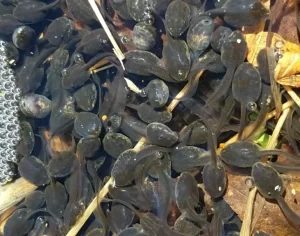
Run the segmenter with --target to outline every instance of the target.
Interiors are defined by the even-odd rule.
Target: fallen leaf
[[[286,40],[293,43],[298,44],[299,42],[297,23],[295,11],[295,0],[277,0],[276,3],[276,10],[275,8],[271,10],[271,14],[274,19],[275,19],[271,29],[273,33],[274,32],[275,32],[280,35]]]
[[[273,236],[294,236],[299,235],[299,231],[297,231],[290,225],[280,209],[276,201],[265,201],[263,197],[258,193],[256,195],[253,214],[253,222],[255,225],[253,232],[261,230]],[[249,177],[245,176],[235,175],[229,173],[227,174],[228,180],[228,185],[226,194],[224,197],[225,200],[232,208],[238,215],[241,220],[243,220],[247,201],[249,192],[249,187],[245,184],[245,180]],[[284,198],[290,207],[297,212],[300,212],[300,179],[296,176],[292,176],[289,182],[285,184],[286,189]],[[262,211],[263,212],[259,213],[262,203],[263,205]],[[259,215],[258,219],[254,218]]]
[[[278,62],[275,69],[275,80],[280,84],[295,87],[300,87],[300,81],[298,80],[297,79],[295,75],[299,73],[300,73],[300,55],[299,53],[291,52],[284,52],[282,57]]]
[[[266,43],[268,34],[268,32],[260,32],[257,34],[246,34],[244,35],[247,45],[248,51],[247,58],[248,62],[252,63],[254,66],[258,66],[257,57],[260,51],[266,47]],[[277,40],[278,42],[279,40],[284,42],[283,38],[279,35],[271,32],[272,41],[271,42],[271,46],[274,46]],[[286,47],[285,42],[282,49],[282,50],[286,51],[287,50]]]

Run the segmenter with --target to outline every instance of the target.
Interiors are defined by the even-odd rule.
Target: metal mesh
[[[13,71],[10,67],[8,61],[6,47],[6,43],[0,40],[0,185],[3,185],[12,180],[15,173],[14,167],[13,163],[17,163],[18,159],[17,157],[16,146],[20,139],[20,126],[18,114],[18,107],[20,96],[20,89],[16,87],[15,76]]]

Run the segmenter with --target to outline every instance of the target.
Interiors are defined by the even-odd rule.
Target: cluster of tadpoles
[[[17,83],[22,92],[19,107],[21,111],[21,140],[16,147],[21,160],[14,158],[17,154],[9,149],[16,146],[18,140],[19,124],[15,119],[17,93],[10,99],[3,90],[0,95],[0,109],[6,100],[13,101],[5,110],[12,117],[5,126],[0,123],[0,129],[5,128],[13,135],[7,139],[8,146],[0,146],[0,161],[17,163],[18,173],[22,178],[0,189],[5,194],[0,202],[0,213],[14,211],[4,225],[4,235],[116,235],[120,236],[129,235],[251,235],[254,199],[257,191],[266,199],[275,199],[289,223],[298,231],[300,226],[300,215],[293,211],[282,195],[285,190],[282,174],[300,170],[298,142],[300,138],[299,121],[300,98],[287,84],[282,84],[286,92],[283,99],[280,85],[276,81],[276,66],[280,64],[284,54],[282,39],[270,44],[269,31],[266,47],[256,55],[257,64],[246,60],[249,46],[240,28],[259,24],[269,16],[269,12],[259,0],[241,0],[214,1],[215,9],[205,11],[206,1],[188,0],[131,0],[110,0],[110,6],[124,22],[136,22],[131,39],[119,39],[115,28],[104,20],[106,16],[112,23],[118,21],[110,17],[103,1],[100,11],[94,0],[82,1],[66,0],[67,12],[77,19],[88,24],[97,18],[102,25],[102,29],[75,31],[72,21],[65,17],[59,17],[48,26],[43,38],[33,41],[34,32],[23,25],[38,23],[46,18],[45,12],[58,4],[59,0],[48,5],[33,1],[18,3],[12,13],[0,16],[0,33],[3,28],[10,29],[13,43],[19,50],[26,50],[36,44],[44,49],[39,52],[36,46],[32,55],[25,55],[23,65],[16,69]],[[243,223],[223,198],[227,187],[227,172],[241,172],[249,175],[250,190]],[[40,138],[45,155],[33,156],[36,136]],[[55,149],[56,141],[68,137],[69,146],[63,152]],[[0,172],[0,182],[5,184],[12,179],[13,172],[6,167],[6,172]],[[277,149],[279,139],[289,143],[295,154]],[[159,26],[161,33],[165,31],[166,39],[159,53]],[[213,18],[222,17],[227,26],[215,25]],[[258,143],[261,134],[269,136],[268,143]],[[11,49],[9,57],[17,61],[19,55]],[[123,54],[122,49],[123,45],[136,48]],[[20,183],[27,187],[27,191],[18,192]],[[50,67],[45,71],[47,60],[50,56]],[[15,83],[11,69],[7,75]],[[47,122],[50,133],[46,130],[43,121]],[[22,40],[23,32],[30,40]],[[9,208],[24,199],[17,207]],[[282,163],[280,157],[284,157],[287,161]],[[33,14],[28,16],[30,7]],[[9,151],[2,154],[1,149]],[[81,10],[79,2],[84,5]]]

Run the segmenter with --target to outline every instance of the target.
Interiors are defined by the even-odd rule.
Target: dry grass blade
[[[189,81],[184,87],[176,96],[172,101],[167,108],[167,111],[172,112],[178,104],[179,103],[181,98],[185,98],[184,97],[188,91],[188,90],[190,87]],[[195,77],[196,77],[197,80],[204,72],[203,70],[202,70],[198,72]]]
[[[253,213],[253,207],[257,190],[257,189],[255,186],[254,188],[250,190],[246,206],[246,208],[245,212],[242,226],[240,234],[240,236],[250,236],[251,228],[251,221]]]
[[[108,65],[92,70],[91,73],[95,74],[101,71],[114,67],[114,65]]]
[[[283,85],[283,86],[287,92],[298,106],[300,107],[300,99],[298,95],[294,92],[290,86]]]
[[[114,52],[120,61],[124,69],[124,67],[122,60],[126,59],[125,58],[125,57],[118,45],[108,27],[101,13],[94,0],[88,0],[99,21],[106,33],[113,46],[113,48]]]

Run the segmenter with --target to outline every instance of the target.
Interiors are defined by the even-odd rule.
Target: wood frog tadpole
[[[247,45],[245,40],[241,31],[236,30],[231,33],[228,38],[222,46],[221,51],[221,60],[227,69],[226,74],[217,86],[213,93],[209,97],[206,102],[206,106],[211,105],[217,101],[222,97],[225,96],[230,88],[235,71],[238,66],[243,63],[246,57]]]
[[[219,26],[213,33],[211,43],[212,48],[217,52],[220,52],[222,47],[222,46],[227,39],[228,37],[232,32],[232,30],[230,28],[222,26]]]
[[[177,173],[194,170],[204,166],[210,162],[210,156],[209,152],[208,152],[203,149],[193,146],[183,146],[185,147],[174,148],[171,154],[172,167]]]
[[[207,14],[211,16],[224,16],[225,22],[232,26],[239,28],[246,26],[252,26],[257,24],[261,21],[265,19],[269,16],[269,12],[264,6],[261,1],[257,0],[229,0],[223,4],[220,8],[213,9],[206,12],[203,14]]]
[[[167,102],[169,97],[169,88],[164,81],[158,79],[154,79],[149,82],[144,90],[145,90],[146,94],[147,94],[148,100],[150,104],[153,108],[160,108],[164,106]]]
[[[181,0],[176,0],[171,2],[168,6],[165,16],[165,22],[166,30],[174,37],[178,37],[182,35],[187,29],[189,26],[189,24],[191,16],[190,8],[189,8],[188,4],[187,4]]]
[[[139,118],[143,121],[147,123],[154,123],[152,122],[165,123],[170,122],[172,118],[172,113],[167,111],[168,110],[157,111],[152,108],[148,103],[142,103],[138,105],[132,104],[127,104],[128,107],[132,108],[137,111]]]
[[[89,3],[83,0],[66,0],[67,10],[70,16],[75,19],[79,20],[79,21],[87,24],[92,23],[96,20],[98,20],[95,14],[90,5]]]
[[[52,8],[60,2],[60,0],[56,0],[48,5],[46,3],[37,1],[24,1],[18,4],[15,8],[13,12],[14,17],[18,20],[24,23],[34,24],[42,20],[46,17],[46,15],[45,11],[46,11]]]
[[[44,69],[43,62],[57,49],[53,47],[43,50],[39,55],[36,48],[34,55],[34,59],[28,60],[23,67],[22,67],[17,76],[18,80],[17,83],[21,90],[24,94],[28,93],[33,92],[38,88],[39,88],[42,82],[44,75]]]
[[[44,206],[45,202],[45,196],[44,192],[40,191],[41,190],[36,190],[26,197],[24,201],[24,205],[28,208],[32,210],[35,210],[40,208]]]
[[[251,110],[252,105],[257,101],[261,94],[262,83],[260,73],[251,63],[245,62],[239,66],[235,72],[234,77],[232,83],[232,92],[234,97],[241,105],[241,110],[240,127],[238,135],[238,139],[241,139],[243,130],[246,124],[246,109]]]
[[[24,24],[15,19],[13,15],[9,14],[3,14],[5,15],[0,15],[0,33],[5,35],[9,35],[13,33],[17,28],[23,25]]]
[[[27,219],[27,216],[32,210],[25,208],[21,208],[23,209],[17,209],[9,218],[5,224],[3,234],[4,232],[4,236],[20,235],[24,235],[28,233],[34,225],[34,219]]]
[[[258,162],[253,165],[252,172],[252,176],[255,184],[260,193],[267,199],[275,199],[278,203],[282,211],[286,217],[292,224],[298,230],[300,226],[300,215],[291,209],[282,196],[285,189],[283,181],[279,173],[273,168],[267,164]]]
[[[72,34],[74,29],[74,25],[72,21],[69,19],[65,17],[61,17],[57,18],[49,25],[45,34],[45,37],[52,45],[57,46],[61,45],[64,42],[68,42]]]
[[[107,216],[111,231],[115,233],[119,233],[120,232],[124,229],[129,227],[132,223],[135,215],[132,211],[125,206],[121,204],[113,203],[110,211],[107,212]]]
[[[198,189],[197,182],[194,177],[194,176],[187,172],[184,172],[178,177],[175,188],[175,193],[176,203],[179,209],[183,215],[187,218],[193,221],[198,223],[205,224],[206,220],[203,215],[199,214],[198,215],[195,209],[199,206],[199,194]]]
[[[142,137],[146,137],[146,130],[147,124],[136,118],[132,115],[126,112],[123,116],[122,122],[120,127],[124,134],[134,141],[139,141]]]
[[[68,176],[74,169],[74,164],[76,157],[74,153],[72,152],[59,152],[56,157],[52,158],[49,162],[47,168],[48,166],[48,171],[50,175],[51,176],[55,178],[60,178]]]
[[[239,142],[235,142],[229,145],[221,151],[220,156],[221,159],[227,164],[231,166],[239,167],[243,168],[252,167],[252,165],[261,159],[262,157],[272,155],[280,155],[285,157],[292,162],[299,163],[300,163],[300,159],[296,156],[287,152],[280,150],[276,149],[266,150],[260,150],[259,146],[256,144],[250,141],[243,141]]]
[[[18,165],[18,170],[21,176],[28,181],[38,186],[43,186],[49,183],[50,181],[50,177],[49,177],[47,169],[45,165],[41,160],[34,156],[26,156],[28,157],[23,157]]]
[[[65,187],[61,183],[56,181],[57,182],[52,181],[51,184],[46,187],[45,192],[45,197],[46,201],[47,209],[55,218],[60,219],[63,217],[63,214],[68,201],[68,196]]]
[[[111,156],[114,158],[118,158],[120,154],[127,150],[132,148],[133,146],[131,141],[128,137],[123,134],[119,133],[110,132],[106,134],[103,139],[103,147],[106,152]]]
[[[211,197],[211,198],[216,199],[220,197],[224,194],[226,188],[227,182],[227,178],[225,170],[222,164],[218,161],[217,157],[216,148],[216,141],[215,132],[210,124],[210,121],[204,120],[203,121],[206,126],[208,130],[208,144],[209,150],[211,154],[211,162],[205,165],[204,169],[203,170],[202,176],[205,189]]]
[[[188,46],[184,40],[177,39],[173,39],[168,33],[167,35],[167,43],[164,45],[162,54],[165,62],[166,68],[168,71],[171,77],[177,81],[182,82],[180,81],[185,81],[189,73],[191,62],[190,54]],[[180,0],[176,0],[175,2],[182,1]]]
[[[147,51],[137,50],[133,50],[125,53],[126,60],[124,64],[125,68],[127,72],[139,75],[146,76],[156,75],[158,77],[168,82],[178,82],[172,78],[171,78],[166,69],[164,64],[162,62],[156,55],[152,53]]]
[[[90,75],[89,69],[95,64],[102,59],[110,57],[111,58],[115,58],[115,55],[111,53],[100,53],[92,58],[89,62],[85,63],[75,64],[69,68],[68,69],[66,74],[63,78],[63,84],[64,88],[69,89],[75,89],[82,85],[89,79]]]
[[[74,128],[75,130],[80,136],[85,137],[89,135],[92,135],[97,137],[100,133],[102,128],[102,124],[100,118],[96,115],[90,112],[79,112],[81,113],[77,113],[76,116],[74,123]]]
[[[197,58],[209,47],[211,40],[214,28],[214,23],[212,19],[208,16],[197,16],[196,18],[191,21],[189,29],[187,33],[187,44],[194,54],[194,58]]]
[[[149,124],[146,129],[147,137],[147,138],[152,144],[166,147],[170,147],[175,144],[178,140],[178,134],[170,129],[169,127],[163,124],[154,122]]]

